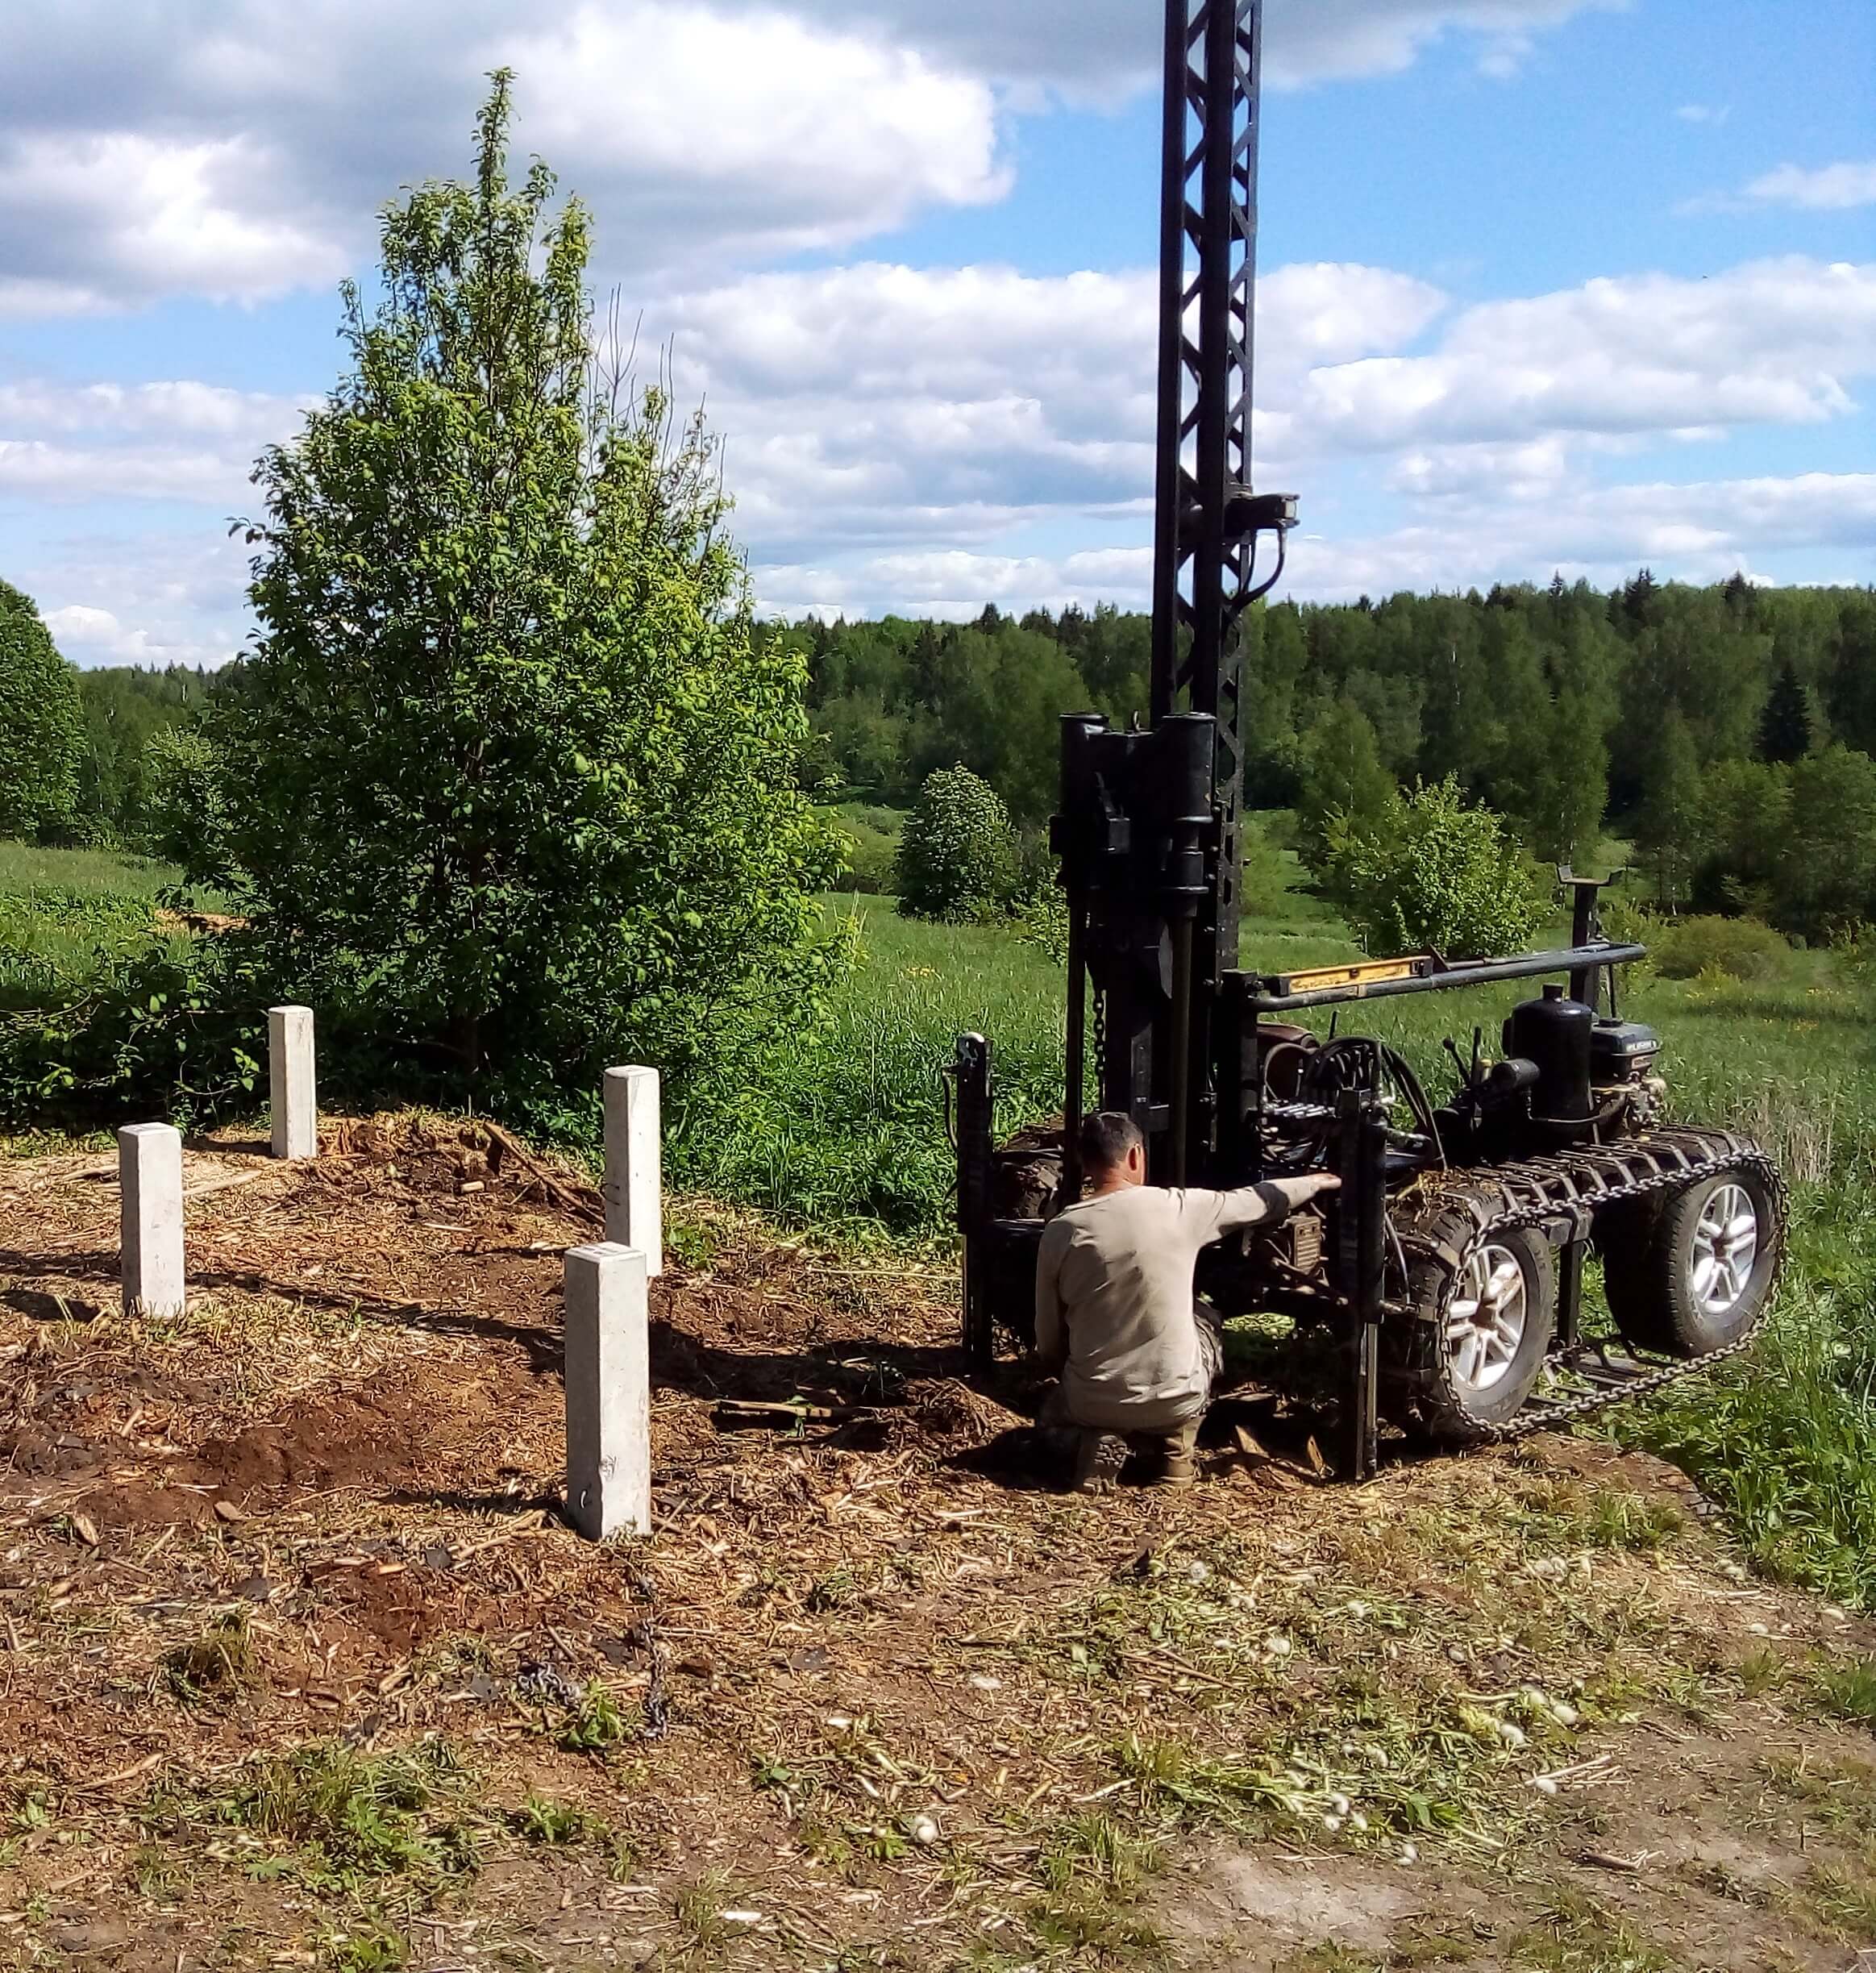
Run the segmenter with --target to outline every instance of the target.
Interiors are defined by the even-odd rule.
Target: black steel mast
[[[1208,714],[1217,719],[1217,800],[1221,818],[1215,901],[1196,926],[1195,972],[1213,988],[1237,961],[1243,751],[1238,618],[1250,593],[1256,537],[1246,532],[1242,497],[1250,485],[1262,0],[1167,0],[1166,35],[1161,264],[1158,446],[1152,701],[1154,725],[1179,712]]]

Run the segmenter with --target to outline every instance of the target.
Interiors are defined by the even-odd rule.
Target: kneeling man
[[[1113,1483],[1133,1451],[1146,1455],[1163,1484],[1191,1484],[1196,1434],[1223,1359],[1218,1318],[1195,1297],[1195,1269],[1200,1251],[1233,1230],[1277,1222],[1340,1183],[1326,1173],[1283,1180],[1229,1193],[1147,1187],[1144,1140],[1130,1117],[1109,1112],[1086,1118],[1079,1142],[1090,1195],[1067,1208],[1044,1230],[1038,1265],[1035,1347],[1043,1368],[1060,1372],[1061,1384],[1045,1412],[1045,1423],[1078,1431],[1074,1484],[1092,1492]]]

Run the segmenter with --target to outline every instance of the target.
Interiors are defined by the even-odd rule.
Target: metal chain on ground
[[[634,1626],[634,1639],[643,1653],[649,1669],[649,1681],[643,1704],[643,1737],[648,1741],[661,1741],[668,1733],[670,1723],[669,1700],[663,1674],[663,1656],[656,1625],[657,1587],[648,1570],[633,1568],[630,1579],[631,1588],[643,1607]]]
[[[1408,1234],[1400,1234],[1403,1245],[1436,1264],[1449,1278],[1438,1304],[1442,1313],[1469,1261],[1497,1235],[1574,1217],[1578,1209],[1599,1209],[1687,1188],[1711,1177],[1749,1169],[1762,1176],[1771,1194],[1776,1225],[1782,1228],[1785,1204],[1784,1183],[1770,1157],[1757,1146],[1725,1133],[1686,1130],[1663,1134],[1661,1143],[1685,1161],[1609,1185],[1597,1171],[1598,1151],[1567,1153],[1477,1175],[1500,1184],[1547,1170],[1574,1187],[1587,1179],[1595,1188],[1562,1199],[1534,1201],[1480,1221],[1469,1242],[1453,1256]],[[1648,1396],[1738,1355],[1749,1347],[1757,1333],[1757,1324],[1734,1342],[1697,1358],[1671,1363],[1609,1388],[1566,1398],[1538,1401],[1536,1407],[1503,1424],[1473,1423],[1480,1439],[1505,1443],[1566,1426],[1620,1404]],[[1658,1156],[1655,1147],[1638,1144],[1604,1147],[1599,1155],[1604,1160]],[[1470,1210],[1481,1201],[1477,1188],[1456,1184],[1440,1188],[1445,1198]],[[1717,1144],[1705,1158],[1692,1159],[1682,1146]]]

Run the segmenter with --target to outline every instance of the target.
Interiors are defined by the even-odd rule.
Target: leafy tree
[[[171,726],[157,731],[148,741],[139,766],[144,791],[144,835],[152,851],[193,873],[197,881],[239,888],[242,880],[231,848],[226,776],[213,743],[202,731]]]
[[[986,781],[962,765],[929,776],[902,835],[896,868],[901,912],[907,915],[954,922],[982,919],[1003,910],[1011,900],[1017,880],[1017,841],[1006,807]]]
[[[1329,709],[1304,739],[1299,821],[1304,859],[1317,868],[1325,860],[1338,822],[1358,832],[1379,832],[1391,815],[1399,793],[1395,780],[1382,763],[1374,727],[1362,712],[1350,705],[1337,705]]]
[[[1666,909],[1678,909],[1687,901],[1704,842],[1702,778],[1699,760],[1686,722],[1678,710],[1669,711],[1654,736],[1654,764],[1637,820],[1636,841],[1650,870],[1658,901]]]
[[[1876,753],[1876,593],[1855,592],[1845,603],[1831,638],[1829,689],[1830,713],[1840,737],[1849,744],[1866,752]]]
[[[69,826],[73,816],[81,732],[80,700],[76,674],[60,656],[32,601],[19,590],[0,581],[0,835],[32,838]]]
[[[1790,805],[1778,870],[1776,914],[1783,928],[1817,937],[1876,919],[1876,760],[1838,744],[1799,761],[1791,768]]]
[[[1593,856],[1601,841],[1608,799],[1609,755],[1604,735],[1601,710],[1588,693],[1570,692],[1560,696],[1545,719],[1549,742],[1531,776],[1531,791],[1525,817],[1529,841],[1536,853],[1550,862],[1570,864]]]
[[[1633,629],[1640,630],[1651,620],[1660,589],[1651,569],[1644,566],[1635,578],[1620,593],[1618,601],[1620,614]]]
[[[930,660],[934,676],[931,711],[917,731],[912,758],[921,778],[952,763],[963,764],[990,783],[1018,822],[1033,825],[1050,815],[1059,796],[1059,716],[1085,699],[1087,693],[1067,651],[1052,639],[1000,618],[992,626],[989,610],[977,626],[946,637]]]
[[[78,674],[83,722],[76,805],[78,830],[89,839],[147,847],[150,751],[162,735],[198,723],[214,686],[208,674],[188,667],[173,666],[160,669],[137,667],[99,668]]]
[[[1526,947],[1542,922],[1546,893],[1536,870],[1491,811],[1466,804],[1456,778],[1421,785],[1400,797],[1393,827],[1377,833],[1340,822],[1333,830],[1326,887],[1368,952],[1390,954],[1431,950],[1453,957],[1497,957]]]
[[[1697,909],[1706,913],[1747,914],[1770,919],[1778,915],[1776,892],[1791,818],[1791,776],[1784,767],[1760,762],[1737,760],[1719,763],[1708,771],[1703,784],[1699,830],[1702,855],[1691,899]]]
[[[1765,762],[1787,764],[1801,760],[1811,751],[1813,739],[1813,723],[1808,697],[1789,658],[1780,668],[1760,721],[1757,756]]]
[[[1244,619],[1246,794],[1252,807],[1298,809],[1305,850],[1320,863],[1324,817],[1356,797],[1334,778],[1362,781],[1383,807],[1393,779],[1458,777],[1470,797],[1493,806],[1539,854],[1586,860],[1604,822],[1625,835],[1664,826],[1660,737],[1672,718],[1692,748],[1695,774],[1712,786],[1761,755],[1762,714],[1788,670],[1809,711],[1812,752],[1836,739],[1876,754],[1876,593],[1861,589],[1756,589],[1743,578],[1708,589],[1658,582],[1645,572],[1612,597],[1582,582],[1495,585],[1490,594],[1400,595],[1358,606],[1258,606]],[[785,633],[811,656],[817,743],[804,785],[832,780],[908,801],[927,770],[960,761],[989,779],[1025,823],[1035,821],[1054,801],[1056,716],[1090,705],[1122,721],[1146,706],[1150,621],[1104,606],[973,627],[907,622],[801,624]],[[1695,805],[1679,800],[1681,857],[1672,880],[1707,910],[1776,908],[1785,877],[1757,858],[1704,838]],[[1674,762],[1671,793],[1686,796],[1689,777]]]
[[[728,537],[713,440],[603,369],[589,340],[589,217],[577,200],[551,214],[554,178],[538,161],[517,189],[506,176],[510,80],[501,72],[480,113],[474,183],[429,182],[385,211],[379,295],[345,289],[350,370],[291,443],[270,449],[256,468],[265,517],[250,524],[260,640],[214,719],[231,847],[257,933],[281,974],[373,1017],[460,1072],[497,1072],[518,1096],[591,1075],[625,1049],[679,1070],[713,1064],[738,1036],[809,1005],[821,964],[813,893],[838,867],[830,837],[795,785],[806,732],[799,651],[752,635],[743,566]]]

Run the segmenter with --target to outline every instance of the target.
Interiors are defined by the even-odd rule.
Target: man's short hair
[[[1090,1172],[1116,1171],[1125,1164],[1132,1149],[1144,1147],[1143,1135],[1132,1118],[1123,1113],[1108,1112],[1092,1114],[1083,1119],[1079,1134],[1079,1147],[1083,1169]]]

